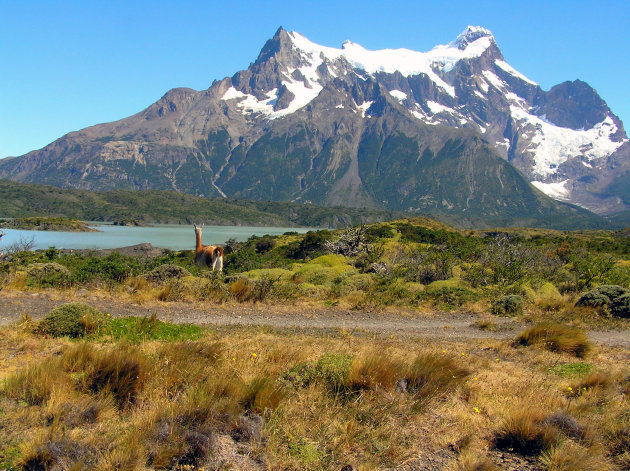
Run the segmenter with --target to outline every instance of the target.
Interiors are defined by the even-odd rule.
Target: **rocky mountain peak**
[[[492,42],[494,42],[494,37],[491,31],[485,28],[478,26],[468,26],[462,33],[458,35],[456,39],[449,45],[456,47],[461,50],[465,50],[469,45],[478,40],[484,38],[488,38]]]
[[[630,148],[622,124],[592,87],[582,81],[564,82],[547,91],[509,65],[503,57],[490,30],[470,25],[453,42],[422,52],[403,48],[370,50],[348,40],[339,48],[320,45],[295,32],[280,27],[264,45],[254,63],[204,90],[173,89],[144,111],[118,122],[102,124],[67,136],[39,151],[0,163],[0,177],[98,189],[126,187],[167,188],[199,194],[316,202],[326,204],[372,205],[401,210],[471,211],[471,201],[477,201],[475,211],[505,213],[504,199],[520,206],[516,193],[538,202],[526,180],[549,196],[603,212],[614,212],[630,208],[630,197],[624,193],[630,173]],[[465,160],[472,170],[488,165],[502,173],[499,181],[479,172],[473,185],[470,173],[454,180],[452,164]],[[456,195],[464,184],[469,192],[461,201]],[[513,165],[521,172],[512,174],[512,184],[506,182]],[[441,177],[433,173],[439,162]]]

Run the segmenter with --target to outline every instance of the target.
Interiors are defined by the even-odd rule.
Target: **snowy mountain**
[[[405,49],[368,50],[348,41],[340,49],[317,45],[298,33],[280,29],[263,47],[256,61],[243,71],[215,83],[207,90],[173,89],[147,109],[131,117],[68,134],[44,148],[21,157],[0,161],[0,178],[94,189],[127,188],[173,189],[195,194],[379,207],[397,210],[417,210],[491,218],[538,218],[560,210],[530,185],[555,199],[570,202],[603,214],[630,210],[630,196],[622,176],[630,172],[630,146],[622,124],[592,88],[582,81],[566,82],[545,91],[506,62],[490,30],[470,26],[452,42],[422,53]]]

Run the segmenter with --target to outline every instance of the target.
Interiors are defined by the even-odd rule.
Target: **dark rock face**
[[[205,196],[223,196],[424,211],[527,222],[543,217],[571,217],[587,213],[552,202],[527,183],[532,181],[547,194],[604,213],[630,209],[625,173],[630,171],[630,152],[623,126],[596,92],[583,81],[565,82],[546,92],[506,64],[489,30],[470,26],[452,43],[425,53],[390,51],[366,51],[354,43],[344,44],[343,49],[325,48],[280,28],[249,68],[215,83],[208,90],[173,89],[144,111],[123,120],[94,126],[65,136],[42,149],[17,158],[0,161],[0,178],[100,190],[120,188],[169,189]]]

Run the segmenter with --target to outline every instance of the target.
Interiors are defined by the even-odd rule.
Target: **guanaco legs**
[[[199,228],[195,223],[194,227],[196,236],[195,261],[200,267],[210,267],[214,270],[222,271],[223,265],[223,248],[219,246],[209,245],[202,245],[202,232],[203,224]]]

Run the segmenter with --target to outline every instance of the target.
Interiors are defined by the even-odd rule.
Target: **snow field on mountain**
[[[537,116],[531,114],[519,106],[512,104],[509,109],[513,119],[518,122],[520,130],[532,129],[534,133],[531,139],[531,146],[525,150],[534,154],[535,163],[533,169],[534,173],[543,177],[547,177],[556,173],[558,166],[573,157],[582,156],[589,160],[598,159],[609,155],[619,148],[623,142],[612,141],[611,136],[617,132],[617,127],[609,116],[589,130],[575,130],[557,126]]]

